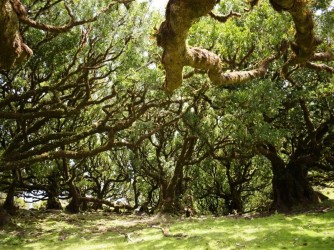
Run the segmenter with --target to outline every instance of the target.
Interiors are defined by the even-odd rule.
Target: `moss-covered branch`
[[[310,59],[314,54],[317,46],[320,42],[320,40],[316,38],[314,31],[314,24],[313,20],[312,13],[309,7],[309,0],[270,0],[271,3],[274,9],[280,12],[283,11],[287,11],[292,17],[294,23],[296,32],[294,41],[291,45],[292,50],[294,51],[295,55],[289,59],[283,67],[282,71],[285,76],[288,72],[289,67],[297,64],[304,63]]]
[[[17,15],[13,8],[10,0],[4,0],[0,2],[0,69],[4,69],[6,70],[10,69],[13,65],[18,64],[28,57],[32,55],[32,50],[24,43],[22,38],[19,32],[19,20]]]
[[[172,92],[181,85],[183,78],[183,66],[189,66],[207,72],[210,79],[214,85],[225,86],[235,85],[246,82],[254,78],[263,76],[266,72],[268,65],[275,57],[271,57],[261,62],[257,68],[248,71],[224,72],[222,68],[222,62],[218,55],[205,49],[193,47],[189,47],[186,41],[190,27],[197,20],[203,16],[209,15],[213,16],[212,10],[217,2],[216,0],[190,1],[192,0],[170,0],[167,6],[166,13],[166,19],[160,26],[157,36],[157,42],[164,50],[162,58],[162,63],[166,72],[164,87],[167,92]],[[232,16],[240,16],[239,14],[231,13],[225,17],[228,18]]]
[[[188,47],[187,40],[188,32],[192,24],[201,17],[208,15],[219,21],[225,21],[229,18],[235,16],[239,17],[240,14],[232,12],[228,15],[220,17],[213,14],[212,10],[217,2],[216,0],[190,1],[192,0],[170,0],[166,9],[166,19],[160,26],[157,36],[158,45],[163,48],[162,63],[166,72],[164,87],[166,91],[171,92],[181,85],[183,78],[183,66],[190,66],[194,68],[208,73],[210,79],[214,85],[225,86],[234,85],[246,82],[257,77],[261,77],[266,73],[269,63],[277,57],[272,56],[261,62],[258,67],[248,71],[224,72],[221,66],[222,62],[219,56],[205,49]],[[287,75],[290,66],[298,64],[303,64],[311,60],[323,59],[332,55],[323,53],[316,55],[315,51],[320,42],[316,37],[314,31],[314,24],[311,11],[309,7],[309,1],[305,0],[269,0],[275,10],[280,12],[285,11],[291,15],[294,23],[296,32],[294,41],[290,44],[294,53],[285,64],[282,69],[283,75]],[[257,1],[251,1],[251,9],[259,2]]]

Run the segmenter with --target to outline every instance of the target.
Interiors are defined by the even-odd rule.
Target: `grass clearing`
[[[30,249],[55,249],[78,249],[82,250],[99,249],[196,249],[308,249],[333,249],[334,243],[334,216],[333,205],[324,211],[301,214],[297,214],[288,216],[280,214],[257,218],[236,216],[237,217],[225,217],[171,218],[167,220],[159,218],[134,216],[118,216],[110,213],[98,212],[72,215],[61,212],[50,212],[28,211],[13,219],[13,224],[0,230],[0,249]],[[158,227],[169,228],[172,234],[182,234],[186,237],[165,237]]]

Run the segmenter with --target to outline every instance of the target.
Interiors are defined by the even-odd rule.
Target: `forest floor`
[[[117,215],[109,212],[94,212],[74,214],[68,214],[61,211],[37,211],[23,210],[12,219],[12,223],[0,229],[0,249],[12,250],[17,249],[69,249],[73,250],[98,249],[193,249],[298,249],[334,249],[334,201],[330,201],[311,210],[288,215],[280,214],[249,216],[231,216],[219,217],[203,216],[187,218],[181,217],[173,218],[141,216],[133,215]]]

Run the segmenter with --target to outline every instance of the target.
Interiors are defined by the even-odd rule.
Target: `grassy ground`
[[[303,214],[287,215],[277,214],[269,216],[256,218],[248,217],[225,217],[215,218],[209,217],[187,218],[169,218],[168,220],[159,218],[134,216],[119,216],[109,213],[86,213],[71,215],[61,212],[50,212],[28,211],[13,219],[13,224],[0,230],[0,249],[72,249],[170,249],[283,249],[334,249],[334,217],[333,202],[325,207]],[[169,228],[173,237],[165,237],[159,228]]]

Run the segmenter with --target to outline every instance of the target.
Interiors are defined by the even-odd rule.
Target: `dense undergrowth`
[[[0,230],[0,249],[331,249],[334,245],[334,203],[331,201],[314,209],[298,213],[286,215],[281,214],[245,216],[212,217],[208,216],[187,218],[181,217],[176,218],[154,217],[131,215],[116,215],[112,213],[100,212],[74,214],[67,214],[61,211],[22,211],[14,218],[10,224]],[[162,230],[169,230],[169,234],[164,234]]]

